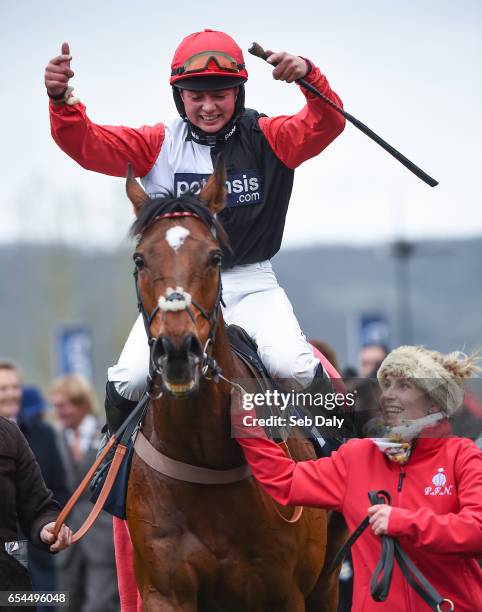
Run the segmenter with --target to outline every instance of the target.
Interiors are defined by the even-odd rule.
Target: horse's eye
[[[144,268],[145,267],[145,263],[144,260],[140,254],[134,254],[133,260],[138,271]]]
[[[210,259],[210,264],[213,266],[220,266],[222,263],[222,253],[218,251],[217,251],[213,253],[212,252]]]

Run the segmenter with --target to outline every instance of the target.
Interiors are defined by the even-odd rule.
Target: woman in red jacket
[[[245,414],[234,417],[236,435],[254,475],[268,493],[279,503],[323,507],[342,512],[351,533],[368,513],[371,525],[356,542],[352,550],[355,574],[353,610],[366,612],[383,609],[399,612],[430,610],[429,606],[407,583],[399,567],[395,564],[390,592],[384,603],[376,603],[370,595],[370,580],[381,553],[379,535],[394,536],[418,568],[443,597],[452,600],[457,611],[473,612],[482,609],[482,571],[475,559],[482,556],[482,453],[471,440],[451,437],[447,417],[463,403],[463,381],[479,370],[475,358],[454,353],[446,355],[420,347],[405,346],[391,351],[377,373],[382,392],[381,409],[385,424],[385,438],[358,439],[350,441],[327,458],[296,463],[286,457],[281,449],[258,429],[248,428]],[[369,505],[367,492],[381,489],[389,492],[393,505]]]

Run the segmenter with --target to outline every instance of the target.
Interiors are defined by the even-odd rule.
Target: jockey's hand
[[[55,522],[45,524],[40,533],[40,539],[47,544],[51,544],[50,549],[51,552],[56,552],[64,549],[71,545],[72,533],[70,528],[63,524],[56,538],[53,532]]]
[[[44,82],[48,92],[52,96],[60,95],[67,87],[69,80],[74,74],[70,67],[70,62],[71,58],[69,44],[65,41],[61,47],[61,54],[50,60],[45,69]]]
[[[306,61],[302,58],[298,56],[292,55],[286,52],[273,52],[268,50],[269,56],[266,61],[276,66],[272,74],[274,79],[284,81],[291,83],[307,75],[308,69]]]
[[[386,504],[378,504],[372,506],[368,508],[369,523],[371,524],[373,532],[377,535],[386,535],[388,531],[388,526],[390,514],[392,510],[392,507]]]

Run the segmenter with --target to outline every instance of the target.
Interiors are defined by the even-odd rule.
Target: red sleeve
[[[235,428],[236,438],[243,450],[246,460],[250,466],[254,476],[270,496],[283,505],[302,505],[328,508],[341,511],[345,494],[347,476],[344,455],[345,448],[336,451],[329,457],[316,460],[296,462],[286,456],[283,450],[273,441],[269,439],[256,427],[256,433],[251,432],[251,427],[243,428],[239,426]]]
[[[51,102],[49,106],[50,111],[51,133],[58,146],[84,168],[93,171],[114,176],[125,177],[128,163],[132,163],[135,176],[143,177],[150,171],[158,156],[164,139],[165,128],[163,124],[159,123],[153,126],[143,126],[138,129],[120,126],[96,125],[87,116],[85,107],[81,102],[71,105],[66,104],[57,106]]]
[[[472,443],[467,440],[467,444],[456,459],[457,481],[457,490],[460,512],[438,515],[431,509],[424,507],[414,511],[401,508],[393,508],[390,514],[388,529],[388,535],[397,537],[404,536],[410,539],[414,546],[422,547],[429,552],[440,554],[457,554],[470,557],[482,557],[482,452]]]
[[[335,111],[322,100],[306,90],[301,88],[306,99],[306,103],[302,110],[293,116],[263,117],[259,118],[259,124],[273,151],[282,162],[292,170],[305,161],[317,155],[322,151],[344,130],[345,120],[343,116]],[[342,102],[336,93],[332,91],[326,78],[318,68],[314,67],[304,80],[314,86],[322,93],[339,106],[342,107]]]

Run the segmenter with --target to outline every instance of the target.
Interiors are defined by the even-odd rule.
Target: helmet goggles
[[[213,62],[216,67],[213,71],[227,72],[235,74],[246,68],[244,63],[238,64],[232,56],[224,52],[218,51],[204,51],[190,56],[181,66],[171,71],[171,76],[194,74],[210,70],[210,66]]]

